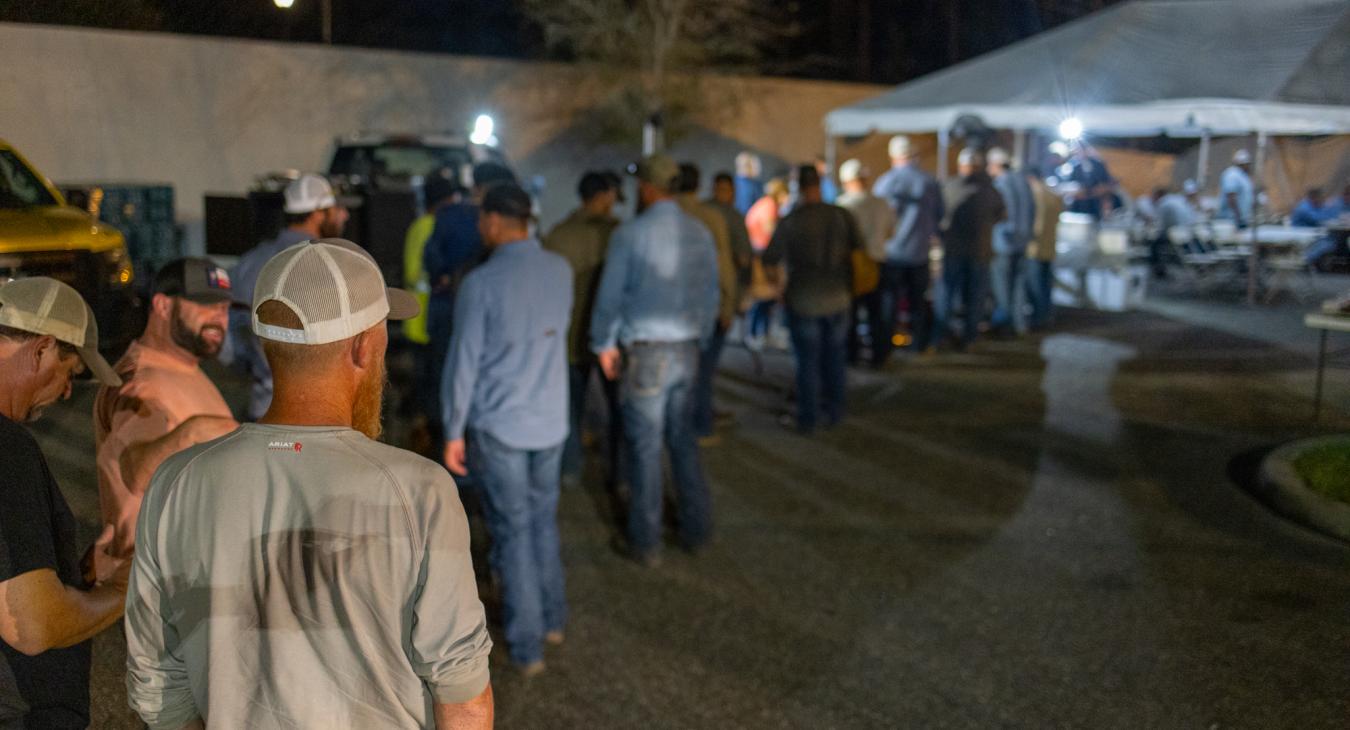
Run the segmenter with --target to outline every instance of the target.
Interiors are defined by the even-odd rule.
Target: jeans
[[[628,533],[629,546],[635,557],[651,556],[660,549],[663,493],[662,445],[668,449],[677,492],[678,529],[682,545],[691,549],[703,546],[711,536],[711,499],[693,426],[694,386],[699,360],[699,347],[694,341],[661,343],[635,343],[627,348],[620,394],[626,451],[631,475]]]
[[[969,256],[949,256],[943,261],[942,287],[939,298],[933,334],[934,342],[939,342],[949,334],[949,322],[958,301],[962,304],[964,328],[959,340],[963,347],[976,340],[984,302],[985,284],[988,280],[988,265]]]
[[[754,302],[749,311],[749,334],[753,337],[763,337],[771,330],[772,318],[776,300],[760,300]]]
[[[1029,325],[1032,329],[1039,329],[1049,325],[1053,312],[1053,303],[1052,296],[1054,283],[1053,262],[1027,258],[1024,263],[1026,296],[1031,306]]]
[[[726,340],[726,328],[718,322],[707,344],[702,348],[695,385],[695,401],[693,414],[695,431],[698,436],[707,436],[712,434],[714,427],[714,408],[713,399],[714,377]]]
[[[586,412],[586,398],[593,373],[599,373],[599,366],[594,356],[587,353],[582,363],[569,363],[570,410],[571,428],[564,446],[562,463],[563,473],[569,475],[580,475],[584,457],[581,441],[582,425]],[[621,435],[617,385],[600,374],[600,378],[606,402],[605,406],[608,413],[605,449],[611,475],[618,467]]]
[[[843,312],[825,316],[803,316],[788,310],[788,322],[796,361],[797,415],[798,429],[808,434],[816,428],[821,413],[828,427],[842,419],[844,409],[846,368],[845,363],[847,314]]]
[[[882,344],[884,330],[882,310],[883,293],[879,289],[854,299],[850,307],[847,334],[847,362],[852,365],[860,363],[863,339],[859,332],[862,314],[866,313],[870,362],[877,367],[883,363],[890,348],[889,342]]]
[[[874,348],[874,364],[880,365],[884,363],[892,348],[892,337],[900,301],[905,300],[909,308],[911,333],[913,338],[913,350],[923,350],[928,345],[927,295],[930,284],[930,272],[927,262],[918,265],[888,263],[882,263],[880,285],[878,291],[881,296],[880,309],[880,351]]]
[[[567,610],[557,517],[562,444],[541,450],[521,450],[508,446],[486,432],[471,429],[468,435],[467,459],[470,471],[477,480],[491,540],[489,563],[501,582],[504,634],[512,662],[522,665],[540,660],[545,632],[563,630]]]
[[[429,419],[429,428],[432,432],[432,443],[441,443],[444,424],[442,423],[443,413],[441,401],[441,385],[453,328],[454,299],[443,294],[430,297],[427,307],[427,327],[429,339],[428,357],[425,368],[420,371],[419,375],[430,379],[430,383],[419,383],[416,387],[417,392],[426,392],[427,401],[423,406],[424,411],[434,416]]]
[[[995,306],[991,319],[991,326],[996,329],[1004,329],[1011,327],[1018,332],[1025,331],[1026,325],[1022,308],[1022,299],[1025,283],[1023,270],[1025,255],[1021,251],[1008,253],[995,253],[990,269],[991,283]]]

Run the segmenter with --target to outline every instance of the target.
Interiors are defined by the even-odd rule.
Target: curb
[[[1257,485],[1260,493],[1280,513],[1306,526],[1350,543],[1350,505],[1323,496],[1309,489],[1293,466],[1294,459],[1306,450],[1333,443],[1350,444],[1350,435],[1343,434],[1298,440],[1285,445],[1273,451],[1263,460]]]

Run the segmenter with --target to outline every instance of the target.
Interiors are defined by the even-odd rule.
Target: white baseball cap
[[[11,281],[0,287],[0,325],[40,335],[47,335],[76,348],[81,359],[101,384],[116,387],[122,384],[121,379],[98,351],[99,340],[97,322],[87,303],[76,290],[64,283],[48,277],[30,277]]]
[[[868,170],[858,159],[849,159],[840,165],[839,172],[839,178],[842,183],[852,182],[868,176]]]
[[[888,144],[888,153],[891,158],[896,158],[909,157],[911,150],[911,144],[909,138],[903,135],[898,135],[891,138]]]
[[[421,308],[416,298],[405,290],[387,287],[378,265],[369,253],[349,240],[328,238],[297,244],[283,250],[268,260],[259,273],[253,296],[253,330],[260,338],[295,344],[319,345],[351,338],[386,319],[405,320],[416,316]],[[271,299],[288,306],[302,322],[302,329],[293,329],[259,322],[257,308]]]
[[[988,164],[1002,166],[1007,165],[1011,159],[1009,153],[1004,149],[1000,147],[995,147],[990,149],[987,155],[987,160]]]
[[[337,203],[331,184],[321,175],[306,173],[286,186],[284,193],[284,212],[288,214],[303,214],[334,207]]]
[[[1185,195],[1191,195],[1198,192],[1198,186],[1195,180],[1188,179],[1183,182],[1182,191]]]
[[[1244,164],[1248,164],[1252,162],[1252,158],[1250,152],[1246,149],[1238,149],[1234,154],[1232,160],[1233,164],[1239,165]]]

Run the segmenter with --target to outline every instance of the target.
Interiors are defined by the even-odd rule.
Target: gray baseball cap
[[[91,309],[78,292],[68,285],[48,277],[32,277],[13,280],[0,286],[0,325],[40,335],[48,335],[75,348],[83,361],[97,380],[104,385],[115,387],[122,385],[121,379],[98,351],[99,340],[97,322]]]

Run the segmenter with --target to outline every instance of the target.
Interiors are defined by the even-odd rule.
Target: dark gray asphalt
[[[1053,336],[983,344],[974,353],[852,376],[852,416],[834,431],[806,440],[774,423],[791,362],[783,355],[768,357],[765,375],[754,375],[746,352],[732,348],[718,394],[739,420],[706,455],[716,500],[718,541],[697,559],[672,550],[660,570],[643,570],[611,552],[613,509],[598,487],[566,489],[560,514],[572,612],[566,645],[548,653],[549,672],[527,682],[508,672],[501,647],[493,654],[499,725],[506,728],[879,727],[1332,728],[1350,725],[1350,547],[1286,522],[1247,495],[1229,475],[1242,472],[1244,454],[1309,432],[1311,363],[1306,356],[1142,313],[1112,315],[1066,312]],[[36,428],[75,510],[89,522],[96,514],[87,392]],[[96,727],[129,727],[121,688],[120,632],[114,628],[96,641]],[[1344,414],[1344,388],[1332,393]]]

